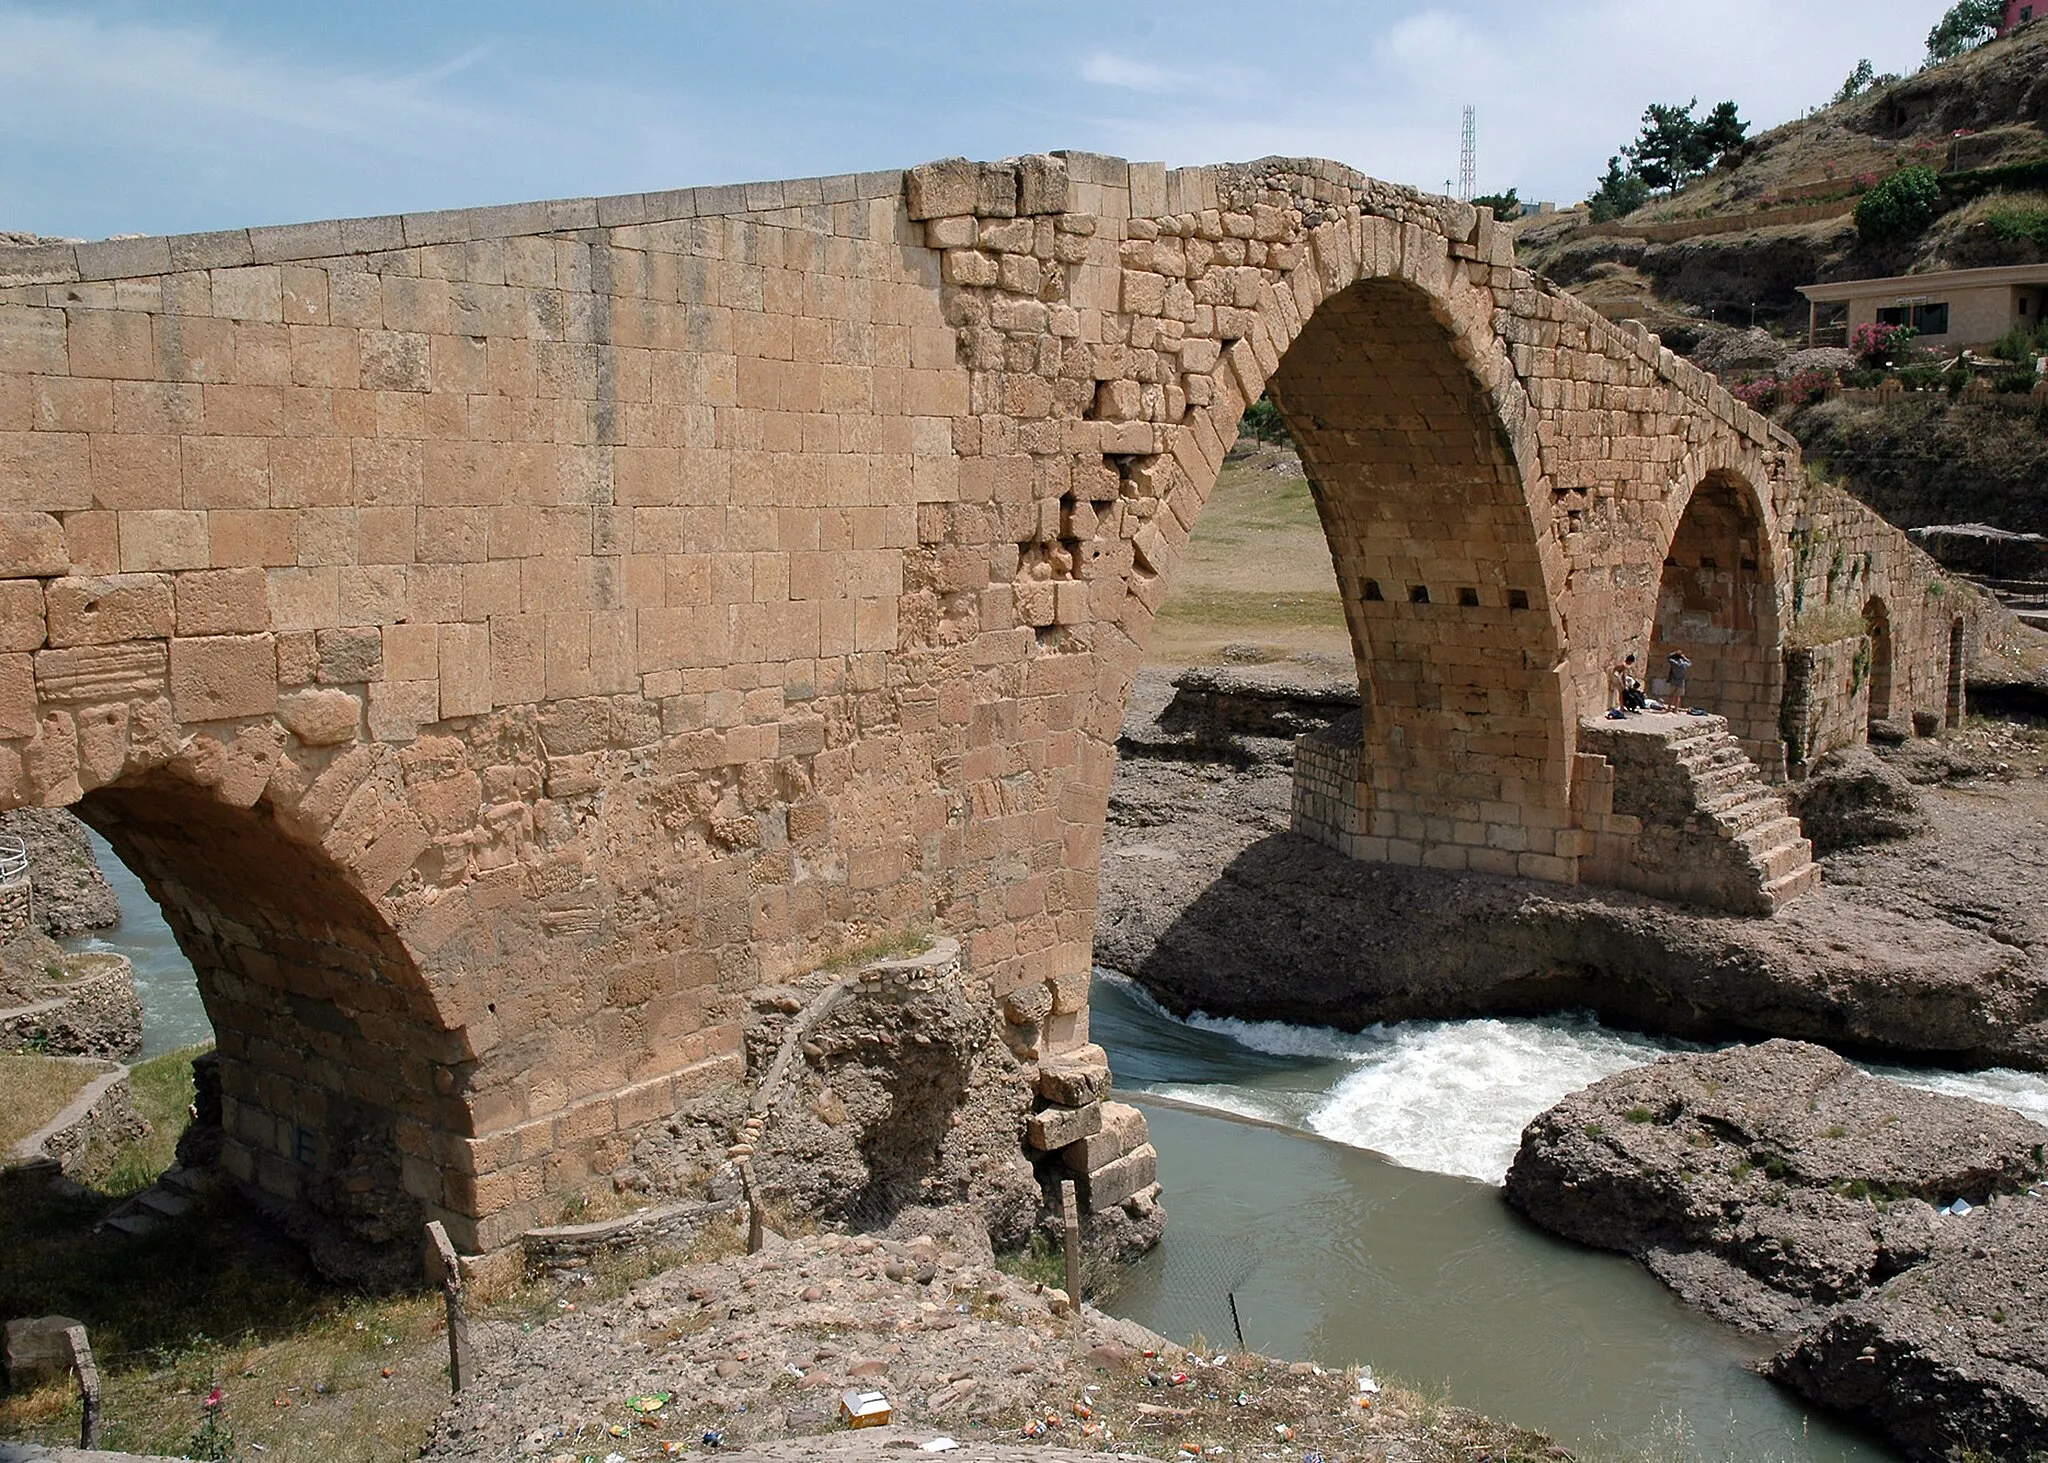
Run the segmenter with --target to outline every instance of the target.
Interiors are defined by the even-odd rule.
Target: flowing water
[[[1525,1124],[1553,1102],[1594,1080],[1684,1047],[1569,1018],[1416,1022],[1355,1033],[1207,1018],[1177,1021],[1127,981],[1105,975],[1094,983],[1092,1029],[1109,1053],[1119,1087],[1139,1092],[1167,1180],[1168,1236],[1120,1285],[1109,1306],[1166,1334],[1231,1349],[1241,1323],[1245,1344],[1271,1354],[1338,1365],[1361,1362],[1459,1404],[1543,1430],[1603,1457],[1868,1463],[1897,1456],[1746,1370],[1774,1347],[1689,1310],[1631,1260],[1570,1245],[1533,1228],[1505,1205],[1498,1190]],[[2048,1117],[2048,1077],[2023,1073],[1936,1074],[1887,1070],[1886,1075]]]
[[[142,1058],[212,1040],[214,1034],[200,997],[193,967],[180,950],[160,910],[140,881],[97,832],[87,829],[94,856],[115,891],[122,915],[117,926],[60,942],[71,951],[109,951],[129,957],[144,1014]]]
[[[1239,1324],[1246,1344],[1271,1354],[1338,1365],[1361,1362],[1450,1401],[1543,1430],[1605,1458],[1880,1463],[1897,1455],[1821,1417],[1745,1368],[1771,1347],[1686,1309],[1634,1262],[1567,1244],[1528,1226],[1501,1201],[1498,1189],[1526,1122],[1587,1082],[1685,1047],[1571,1018],[1410,1023],[1358,1033],[1168,1014],[1127,981],[1106,975],[1095,982],[1093,1032],[1109,1052],[1119,1087],[1141,1094],[1167,1183],[1171,1222],[1165,1241],[1121,1282],[1111,1307],[1167,1334],[1232,1347]],[[92,847],[121,901],[120,925],[67,943],[129,955],[144,1008],[145,1056],[211,1039],[193,971],[140,882],[95,833]],[[1873,1068],[1903,1081],[2008,1105],[2048,1122],[2048,1077],[2018,1072],[1955,1074]]]

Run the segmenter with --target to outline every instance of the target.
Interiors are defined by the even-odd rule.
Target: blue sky
[[[1422,1],[962,0],[881,5],[809,0],[728,0],[724,3],[310,0],[47,4],[0,0],[0,228],[78,237],[167,232],[895,167],[955,153],[988,158],[1068,146],[1181,164],[1292,154],[1332,156],[1383,178],[1440,189],[1456,173],[1461,105],[1479,107],[1479,188],[1568,201],[1583,195],[1649,101],[1734,98],[1760,126],[1784,121],[1828,97],[1860,56],[1889,71],[1914,67],[1942,0],[1717,0],[1708,4],[1629,0]]]

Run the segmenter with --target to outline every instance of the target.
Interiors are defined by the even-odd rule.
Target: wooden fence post
[[[743,1159],[737,1164],[745,1199],[749,1211],[747,1249],[748,1254],[758,1254],[765,1246],[765,1211],[757,1192],[750,1160]]]
[[[95,1451],[100,1447],[101,1421],[101,1381],[91,1350],[86,1328],[81,1325],[66,1328],[66,1335],[78,1381],[82,1408],[80,1438],[80,1449]]]
[[[1081,1325],[1082,1283],[1078,1208],[1075,1183],[1071,1180],[1063,1180],[1061,1186],[1065,1271],[1066,1284],[1077,1330]]]
[[[468,1321],[464,1305],[462,1281],[458,1257],[443,1225],[438,1221],[432,1221],[425,1227],[439,1263],[446,1311],[451,1373],[451,1391],[458,1393],[474,1378],[474,1367]]]

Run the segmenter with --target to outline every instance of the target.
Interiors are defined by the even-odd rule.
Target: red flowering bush
[[[1896,356],[1917,332],[1908,326],[1882,323],[1867,323],[1858,326],[1852,334],[1849,345],[1852,354],[1867,367],[1876,368],[1894,364]]]

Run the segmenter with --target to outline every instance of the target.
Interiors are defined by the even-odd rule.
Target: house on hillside
[[[1801,286],[1799,291],[1810,301],[1809,344],[1816,344],[1822,307],[1846,306],[1845,340],[1861,325],[1877,323],[1910,326],[1918,332],[1917,343],[1936,349],[1984,346],[2000,339],[2016,327],[2035,328],[2048,304],[2048,263],[1955,270]]]
[[[2001,37],[2009,35],[2020,27],[2033,21],[2037,16],[2048,15],[2048,4],[2040,0],[2007,0],[2004,18],[1997,33]]]

